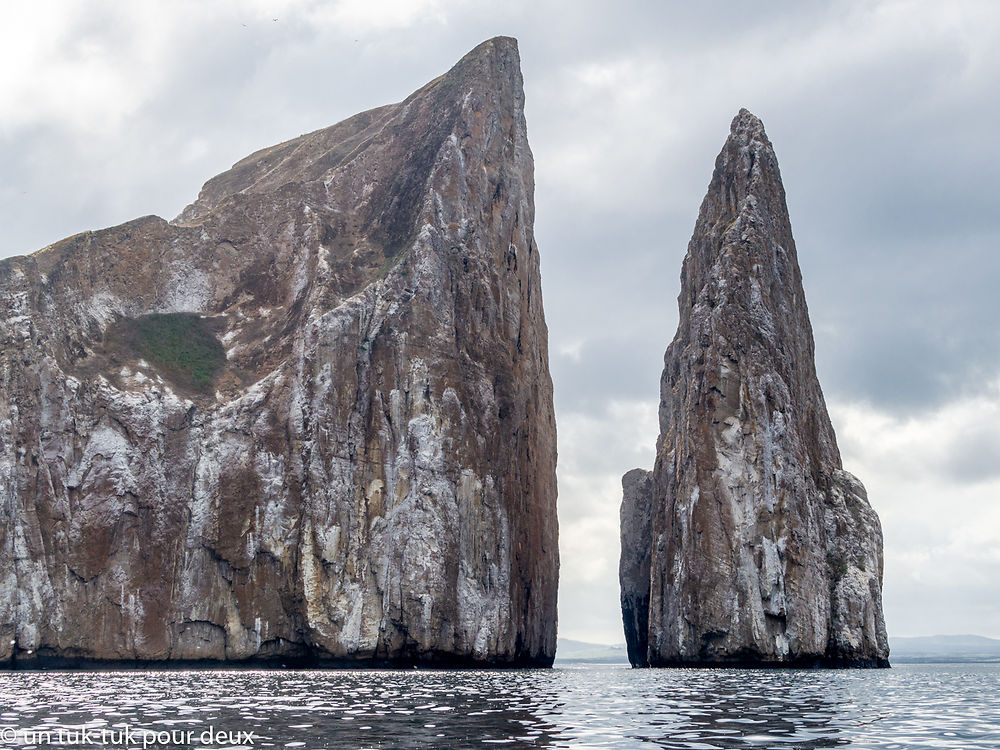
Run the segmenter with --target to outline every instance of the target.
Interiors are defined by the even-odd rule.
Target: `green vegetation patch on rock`
[[[109,333],[109,337],[136,357],[145,360],[166,379],[179,388],[204,392],[210,389],[217,374],[226,363],[226,354],[213,329],[213,322],[194,313],[180,313],[158,314],[154,313],[134,318],[125,318],[117,322]]]

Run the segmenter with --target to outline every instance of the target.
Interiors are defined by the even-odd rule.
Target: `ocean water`
[[[273,748],[480,748],[492,746],[566,748],[961,748],[1000,748],[1000,665],[906,665],[875,671],[632,670],[625,666],[568,664],[544,671],[423,671],[0,672],[0,747]]]

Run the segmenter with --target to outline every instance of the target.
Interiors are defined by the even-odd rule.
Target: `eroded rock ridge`
[[[0,261],[0,662],[11,665],[95,662],[261,661],[313,664],[549,665],[554,657],[558,566],[554,420],[533,213],[533,163],[527,140],[517,44],[498,37],[479,46],[448,72],[398,104],[367,111],[331,127],[255,153],[205,185],[197,200],[172,222],[154,216],[68,238],[29,256]]]
[[[888,666],[888,646],[881,602],[882,533],[862,483],[844,469],[815,369],[813,339],[778,164],[760,120],[742,109],[720,154],[683,263],[677,332],[666,352],[660,392],[660,433],[653,472],[634,470],[623,478],[621,582],[623,617],[631,662],[637,666],[702,665],[779,665]]]

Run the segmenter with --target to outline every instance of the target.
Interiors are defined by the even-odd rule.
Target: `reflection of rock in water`
[[[677,332],[666,353],[661,383],[660,428],[654,472],[630,471],[623,479],[621,585],[623,616],[631,661],[636,665],[762,665],[887,666],[888,647],[881,598],[883,534],[861,482],[844,470],[815,369],[812,333],[776,158],[759,119],[742,109],[720,154],[683,264]]]
[[[827,684],[808,683],[787,672],[773,673],[723,672],[713,671],[684,672],[675,699],[682,708],[681,715],[653,723],[663,729],[658,738],[663,741],[699,743],[720,748],[746,747],[746,742],[763,743],[760,747],[782,747],[825,748],[847,744],[837,723],[839,705],[848,701],[845,693]]]

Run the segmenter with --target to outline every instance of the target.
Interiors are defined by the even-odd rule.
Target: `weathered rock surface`
[[[556,647],[557,540],[554,415],[533,217],[533,163],[526,136],[518,52],[514,39],[497,38],[480,45],[450,71],[406,99],[251,155],[205,185],[198,199],[171,223],[154,216],[68,238],[30,256],[0,261],[0,660],[9,665],[98,661],[256,660],[305,663],[549,665]]]
[[[759,119],[741,109],[719,158],[682,267],[678,330],[666,353],[661,385],[657,455],[653,474],[631,471],[623,480],[621,581],[625,630],[634,666],[755,664],[771,665],[888,666],[888,646],[881,604],[882,531],[861,482],[844,470],[815,370],[813,339],[777,161]]]

